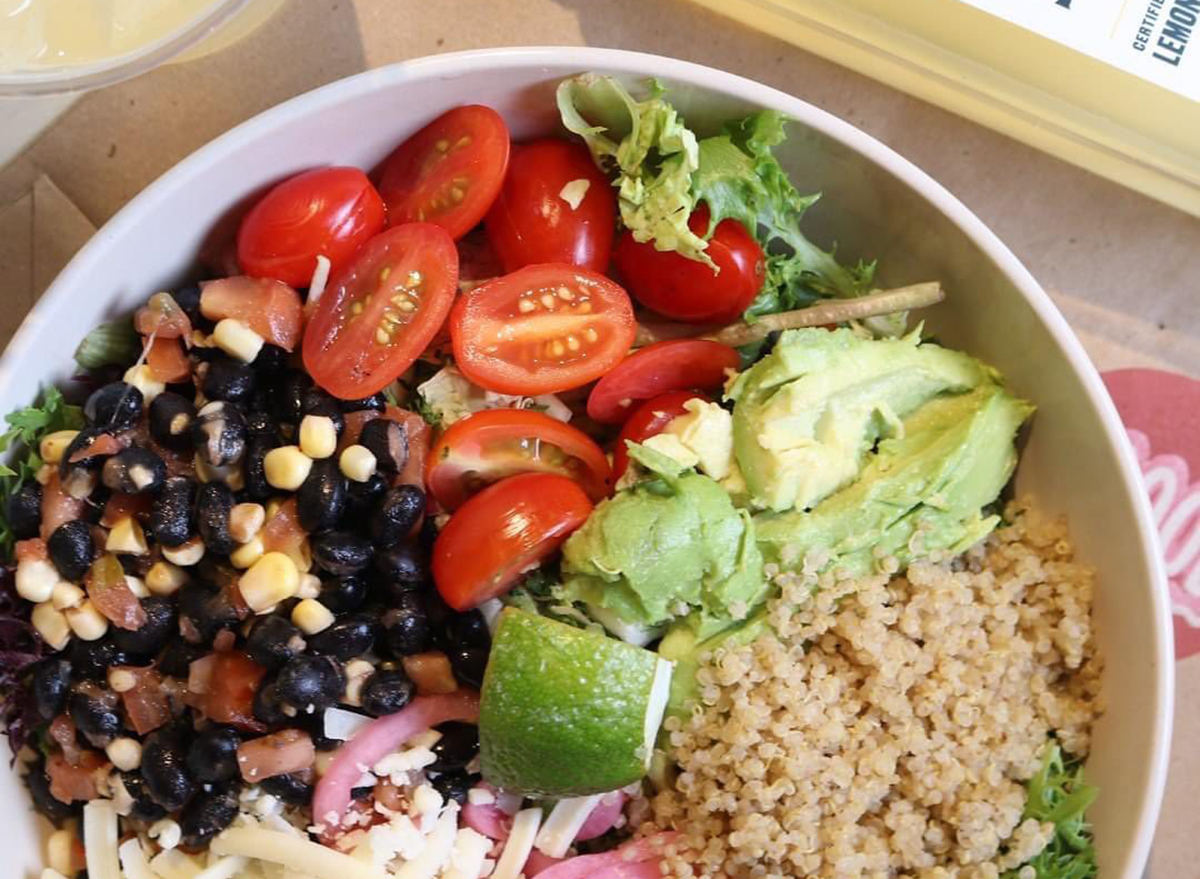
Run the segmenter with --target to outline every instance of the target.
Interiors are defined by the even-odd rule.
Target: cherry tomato
[[[602,272],[608,267],[615,228],[615,194],[606,177],[595,165],[586,146],[553,138],[514,147],[503,187],[485,219],[485,225],[493,246],[509,273],[530,264],[553,262],[569,263]],[[574,209],[562,194],[571,183],[586,188]]]
[[[484,410],[454,423],[441,436],[431,452],[425,476],[425,483],[431,495],[445,509],[454,510],[482,487],[521,472],[539,472],[556,473],[574,479],[594,502],[608,495],[611,485],[610,467],[604,453],[596,443],[578,429],[539,412],[513,409]]]
[[[603,275],[570,265],[554,263],[530,266],[482,285],[460,297],[451,315],[450,327],[455,359],[460,370],[475,383],[500,393],[533,395],[558,392],[583,385],[604,374],[624,357],[632,344],[636,329],[630,300],[624,290]]]
[[[626,441],[639,443],[662,432],[673,419],[687,412],[684,403],[696,398],[708,403],[708,397],[698,392],[681,390],[668,392],[647,400],[635,409],[623,425],[614,445],[612,464],[614,481],[619,480],[628,467],[629,459]]]
[[[238,236],[238,262],[247,276],[275,278],[295,287],[307,287],[315,270],[317,255],[324,255],[330,260],[332,273],[341,268],[364,243],[383,229],[385,220],[384,204],[379,194],[362,171],[351,167],[330,167],[301,173],[276,185],[252,208],[242,221]]]
[[[367,243],[352,262],[330,281],[304,334],[303,363],[315,381],[330,394],[346,399],[358,399],[378,392],[405,371],[422,352],[444,322],[455,294],[457,283],[457,257],[453,241],[443,229],[428,223],[412,223],[385,231]]]
[[[593,507],[584,491],[571,479],[550,473],[524,473],[498,481],[470,499],[454,514],[436,538],[432,556],[432,570],[436,586],[445,601],[455,610],[465,611],[505,592],[513,586],[522,574],[556,551],[572,532],[586,520]]]
[[[412,222],[428,222],[442,227],[453,238],[459,238],[481,221],[501,189],[509,157],[510,143],[508,130],[502,118],[491,108],[479,105],[467,105],[450,110],[430,123],[403,143],[385,160],[380,174],[379,189],[387,206],[389,221],[392,226]]]
[[[742,224],[731,218],[718,224],[706,251],[721,271],[714,273],[708,266],[672,251],[662,252],[655,249],[653,243],[637,243],[628,230],[620,237],[614,255],[614,261],[631,294],[644,306],[669,318],[690,323],[728,323],[739,319],[761,289],[765,278],[765,260],[763,251]],[[689,217],[689,228],[696,234],[706,234],[709,224],[709,210],[702,204]]]
[[[673,390],[688,389],[712,389],[720,387],[726,379],[726,371],[739,367],[739,355],[735,349],[717,342],[695,339],[681,339],[654,343],[633,353],[599,381],[592,390],[587,401],[587,413],[593,419],[604,424],[619,424],[625,419],[633,404]]]
[[[201,283],[200,311],[205,317],[214,321],[230,318],[242,321],[270,344],[292,351],[300,338],[303,326],[303,307],[298,293],[290,286],[278,280],[243,276],[235,276]]]

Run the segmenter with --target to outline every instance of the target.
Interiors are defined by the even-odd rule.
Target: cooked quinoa
[[[744,648],[713,651],[698,675],[702,699],[690,721],[668,720],[671,751],[680,768],[675,786],[655,796],[643,832],[669,827],[681,831],[677,857],[670,859],[669,875],[727,877],[995,877],[1037,854],[1053,835],[1053,825],[1021,820],[1026,794],[1023,784],[1037,769],[1049,733],[1071,754],[1086,755],[1091,725],[1099,711],[1099,669],[1091,625],[1092,572],[1074,561],[1064,522],[1043,520],[1025,504],[1012,504],[1003,526],[985,544],[954,560],[921,560],[901,575],[885,573],[853,579],[827,574],[781,575],[782,595],[768,610],[775,632]]]

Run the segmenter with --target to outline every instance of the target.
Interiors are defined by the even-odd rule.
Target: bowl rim
[[[161,196],[290,117],[311,114],[384,85],[429,78],[454,78],[465,73],[542,66],[565,66],[637,76],[658,76],[712,88],[754,104],[778,109],[860,154],[901,180],[947,217],[990,258],[1028,304],[1066,356],[1117,455],[1117,474],[1135,516],[1136,540],[1151,578],[1157,681],[1148,790],[1136,818],[1136,831],[1121,874],[1128,879],[1139,877],[1147,861],[1166,782],[1174,702],[1173,626],[1164,567],[1157,546],[1157,533],[1135,455],[1115,407],[1095,367],[1061,313],[1024,265],[970,209],[920,168],[872,136],[817,106],[754,80],[700,64],[642,52],[580,46],[520,46],[444,53],[408,60],[355,74],[286,100],[237,125],[189,155],[150,184],[108,220],[69,262],[23,321],[0,360],[0,388],[19,364],[31,361],[37,326],[52,319],[54,312],[69,307],[69,297],[85,283],[93,264],[101,258],[105,242],[122,237],[156,206]]]

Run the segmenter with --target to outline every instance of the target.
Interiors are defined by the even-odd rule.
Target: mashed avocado
[[[762,557],[755,542],[754,527],[748,513],[735,509],[726,491],[712,479],[685,468],[671,458],[630,443],[630,456],[653,476],[630,487],[598,505],[588,521],[566,541],[563,552],[561,597],[567,602],[582,601],[600,622],[615,617],[626,624],[654,628],[683,617],[701,637],[725,627],[757,606],[765,596]]]

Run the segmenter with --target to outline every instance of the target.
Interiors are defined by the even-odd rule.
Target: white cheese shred
[[[236,876],[241,876],[248,864],[248,858],[241,856],[230,856],[218,860],[196,875],[193,879],[232,879]]]
[[[590,181],[584,177],[570,181],[560,189],[559,197],[568,204],[572,211],[577,210],[585,197],[587,192],[590,187]]]
[[[134,837],[121,844],[118,850],[121,868],[126,879],[156,879],[145,852],[138,838]]]
[[[543,853],[550,857],[561,858],[565,856],[568,849],[586,820],[599,802],[602,795],[598,794],[560,800],[554,807],[537,836],[534,844]]]
[[[489,879],[517,879],[534,846],[542,816],[542,811],[539,807],[519,811],[514,818],[509,836],[491,874]]]
[[[427,838],[425,846],[417,857],[405,863],[390,873],[396,879],[433,879],[450,859],[456,837],[458,812],[457,808],[447,808],[438,819],[432,831]]]
[[[315,258],[317,263],[308,290],[307,303],[314,306],[322,295],[329,278],[331,266],[330,260],[325,255],[319,255]]]
[[[86,867],[90,879],[122,879],[118,850],[118,817],[114,802],[107,800],[93,800],[85,805],[83,820]]]
[[[385,879],[386,873],[350,856],[302,838],[277,831],[254,828],[229,828],[213,839],[210,848],[216,855],[231,855],[257,859],[284,866],[311,876],[315,879]]]

